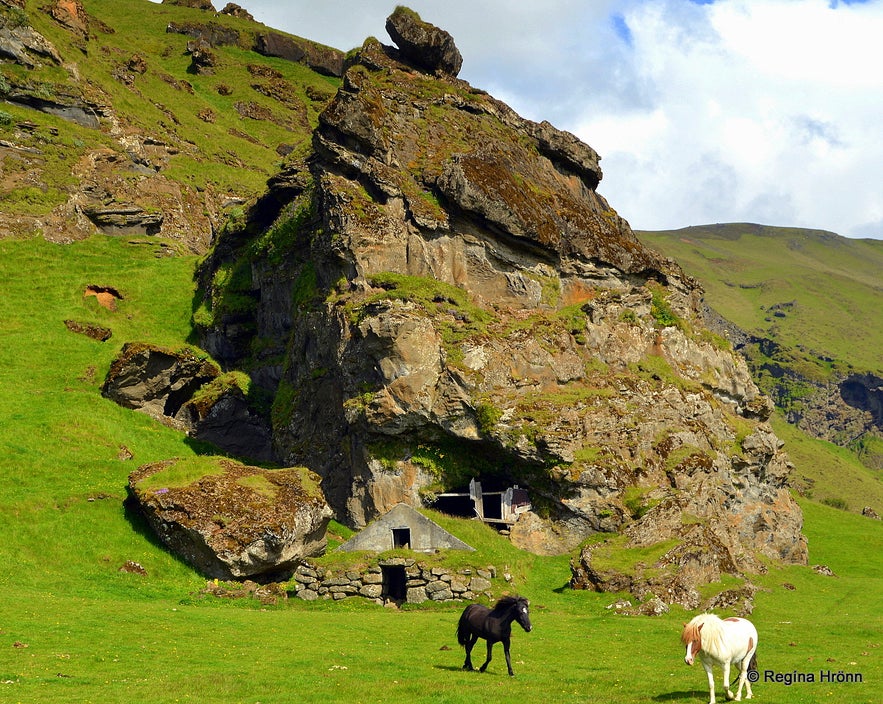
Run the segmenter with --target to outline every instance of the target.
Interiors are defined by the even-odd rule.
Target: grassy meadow
[[[692,615],[679,609],[657,618],[620,616],[607,608],[619,595],[569,591],[569,556],[546,558],[521,553],[494,532],[474,522],[438,517],[440,522],[478,548],[481,557],[514,575],[511,589],[531,598],[534,632],[513,634],[512,657],[516,678],[508,678],[500,645],[486,674],[462,671],[463,653],[453,635],[462,605],[432,605],[394,610],[359,601],[309,603],[292,600],[268,607],[250,599],[224,600],[199,595],[205,581],[164,550],[124,504],[127,474],[145,462],[196,455],[201,449],[173,430],[100,397],[100,387],[112,359],[125,341],[143,340],[171,346],[184,344],[190,335],[195,258],[165,256],[152,240],[97,237],[67,246],[38,240],[0,241],[0,638],[0,701],[33,703],[186,702],[218,703],[359,702],[706,702],[708,693],[704,671],[684,665],[679,628]],[[760,587],[752,617],[760,632],[759,665],[762,672],[813,674],[815,683],[757,682],[754,697],[761,702],[872,704],[883,700],[883,524],[802,498],[811,564],[826,564],[837,576],[824,576],[807,567],[773,568],[755,580]],[[112,312],[82,294],[88,285],[113,287],[124,296]],[[64,320],[101,325],[114,331],[106,343],[67,330]],[[860,673],[861,683],[818,682],[820,671]],[[119,571],[129,559],[143,566],[145,575]],[[824,471],[824,446],[807,455]],[[473,654],[480,664],[484,643]]]

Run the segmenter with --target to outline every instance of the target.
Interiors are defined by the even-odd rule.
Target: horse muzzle
[[[692,666],[694,662],[694,660],[693,656],[688,656],[684,658],[686,664],[690,666]]]

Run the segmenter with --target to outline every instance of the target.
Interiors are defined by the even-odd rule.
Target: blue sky
[[[460,77],[509,104],[522,115],[572,132],[601,153],[604,178],[598,189],[634,229],[665,229],[717,222],[745,222],[826,229],[848,237],[883,237],[883,0],[548,0],[538,3],[503,0],[299,0],[239,0],[239,4],[267,25],[345,50],[360,45],[368,35],[390,44],[384,21],[400,1],[452,34],[464,59]],[[227,1],[214,0],[219,10]]]

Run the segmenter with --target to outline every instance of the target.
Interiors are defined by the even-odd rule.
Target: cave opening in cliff
[[[523,509],[519,507],[530,507],[527,491],[512,485],[502,478],[490,476],[473,478],[467,486],[458,487],[437,495],[431,507],[448,515],[479,519],[489,523],[512,523],[516,513]]]

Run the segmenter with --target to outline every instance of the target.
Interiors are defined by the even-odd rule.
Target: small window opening
[[[405,527],[405,528],[392,528],[393,540],[393,548],[401,548],[410,549],[411,537],[409,528]]]

